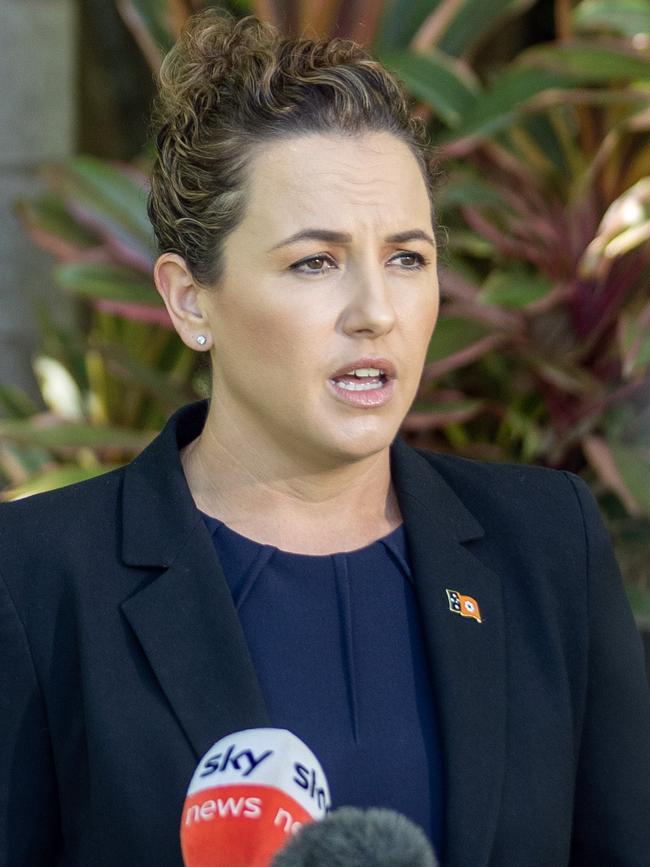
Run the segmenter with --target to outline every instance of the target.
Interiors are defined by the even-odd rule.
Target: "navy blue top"
[[[422,633],[407,555],[403,525],[382,539],[356,551],[317,556],[290,553],[245,538],[217,520],[203,513],[234,600],[273,725],[293,731],[313,750],[323,767],[330,786],[333,806],[385,806],[405,814],[424,829],[439,854],[442,848],[443,788],[441,756]]]

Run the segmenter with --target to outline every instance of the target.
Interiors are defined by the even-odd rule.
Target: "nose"
[[[389,333],[395,325],[395,311],[387,284],[382,273],[373,268],[351,274],[348,301],[341,315],[341,325],[344,333],[350,336],[359,336],[378,337]]]

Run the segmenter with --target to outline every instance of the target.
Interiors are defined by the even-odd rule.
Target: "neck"
[[[390,478],[390,459],[388,447],[373,455],[360,459],[319,464],[275,448],[267,439],[255,443],[238,429],[234,438],[218,424],[218,414],[211,403],[205,426],[200,436],[181,451],[181,459],[190,490],[198,508],[222,521],[235,531],[256,541],[296,553],[323,554],[359,548],[388,533],[401,523],[401,516]]]

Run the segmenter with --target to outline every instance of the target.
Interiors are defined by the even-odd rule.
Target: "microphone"
[[[329,788],[322,767],[308,746],[288,730],[273,728],[257,728],[237,732],[217,741],[201,760],[190,782],[181,817],[181,848],[185,867],[267,867],[290,835],[295,834],[303,825],[325,817],[331,806]]]
[[[425,834],[415,823],[399,813],[389,809],[375,808],[364,810],[352,807],[343,807],[334,811],[322,821],[305,826],[296,835],[275,857],[271,863],[271,867],[373,867],[438,867],[439,863]]]

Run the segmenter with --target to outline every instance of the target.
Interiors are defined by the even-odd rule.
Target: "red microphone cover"
[[[201,760],[190,783],[181,818],[181,848],[186,867],[268,867],[274,856],[303,824],[324,818],[331,806],[329,789],[322,767],[308,746],[286,729],[260,728],[237,732],[218,741]]]

